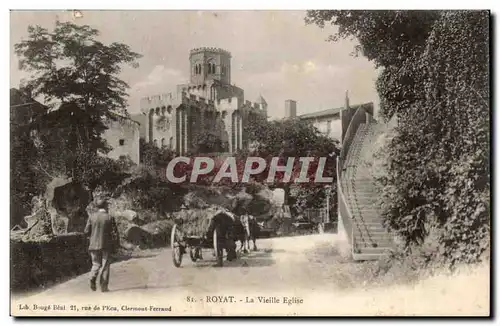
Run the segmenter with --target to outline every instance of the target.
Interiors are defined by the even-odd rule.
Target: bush
[[[124,195],[131,200],[131,209],[136,210],[151,210],[160,214],[177,210],[183,202],[183,196],[187,193],[187,189],[179,185],[170,183],[163,182],[162,180],[153,168],[144,166],[139,166],[131,173],[133,174],[121,184],[115,192],[115,196]]]
[[[425,50],[408,66],[406,61],[401,69],[387,70],[379,81],[378,87],[386,97],[386,113],[395,112],[399,118],[395,136],[387,147],[387,174],[377,179],[382,187],[381,205],[388,227],[404,240],[406,251],[410,251],[417,245],[422,246],[427,243],[431,233],[435,240],[434,250],[423,251],[422,255],[453,265],[462,262],[472,263],[478,261],[489,245],[489,187],[489,119],[490,109],[487,100],[489,96],[488,53],[488,14],[484,12],[458,12],[445,12],[435,24],[427,41]],[[401,89],[402,96],[387,99],[387,95],[404,83],[404,79],[396,75],[403,72],[413,72],[410,77],[416,90],[408,97],[412,101],[406,102],[405,90]]]

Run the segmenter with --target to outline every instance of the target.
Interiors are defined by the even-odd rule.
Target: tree
[[[293,182],[293,179],[299,175],[301,168],[300,157],[314,157],[315,161],[311,163],[308,171],[309,183],[299,183],[301,189],[295,192],[297,204],[301,208],[306,206],[311,207],[317,204],[316,199],[320,198],[324,198],[324,184],[314,183],[315,174],[318,164],[318,159],[322,157],[327,158],[323,175],[336,178],[336,157],[339,153],[339,141],[331,139],[321,134],[318,129],[308,122],[297,119],[289,119],[270,121],[270,122],[257,119],[247,126],[250,136],[249,140],[255,142],[253,152],[247,155],[265,157],[269,167],[270,158],[279,156],[281,165],[285,165],[289,158],[295,158],[295,163],[291,182],[283,182],[284,173],[278,171],[274,186],[282,187],[285,191],[285,200],[288,201],[290,194],[290,186]],[[269,168],[268,167],[260,176],[256,176],[256,179],[262,181],[267,178]]]
[[[330,36],[329,41],[336,41],[342,38],[355,38],[360,43],[355,48],[355,54],[361,54],[370,60],[374,61],[378,67],[388,67],[405,61],[412,52],[423,51],[425,43],[435,21],[439,18],[442,11],[422,10],[309,10],[305,19],[306,24],[315,24],[321,28],[328,24],[338,27],[338,33]]]
[[[203,132],[205,133],[196,134],[195,138],[193,142],[194,151],[197,153],[212,153],[219,152],[223,151],[223,144],[222,140],[219,135],[213,132]]]
[[[115,121],[126,115],[127,84],[118,77],[123,63],[138,67],[136,60],[141,56],[130,50],[129,46],[120,43],[104,44],[98,40],[99,32],[87,25],[80,26],[69,22],[56,22],[55,29],[51,32],[39,26],[28,26],[28,38],[15,45],[15,51],[19,58],[19,68],[32,74],[21,86],[32,98],[41,98],[49,108],[45,114],[38,117],[31,125],[31,129],[35,131],[40,142],[39,150],[46,169],[67,175],[79,180],[83,180],[99,152],[106,153],[109,149],[101,135],[107,128],[107,121]]]
[[[428,11],[410,10],[393,11],[385,10],[374,11],[360,10],[312,10],[307,12],[305,20],[307,24],[315,24],[322,28],[327,24],[338,26],[338,33],[329,37],[329,41],[336,41],[342,38],[356,39],[359,43],[355,48],[355,55],[361,54],[375,63],[377,67],[383,68],[376,84],[380,99],[380,114],[388,120],[396,113],[406,109],[413,103],[421,99],[423,93],[418,86],[421,80],[421,69],[417,69],[413,63],[424,50],[434,24],[444,11]]]
[[[164,147],[160,148],[151,143],[147,142],[141,138],[140,141],[140,153],[141,163],[148,167],[159,168],[165,168],[168,164],[175,154],[172,150]]]

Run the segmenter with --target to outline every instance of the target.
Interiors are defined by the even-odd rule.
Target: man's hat
[[[184,204],[182,204],[181,207],[181,209],[187,209],[187,206]]]

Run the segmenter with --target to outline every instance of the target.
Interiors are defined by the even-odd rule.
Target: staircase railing
[[[354,255],[354,249],[356,247],[353,224],[353,216],[350,210],[342,188],[342,184],[341,179],[343,171],[345,159],[354,139],[359,126],[363,123],[367,123],[368,115],[362,106],[357,109],[350,122],[344,137],[340,154],[337,158],[337,179],[338,201],[339,212],[351,246],[353,257]]]
[[[342,221],[347,234],[348,241],[352,248],[354,248],[354,231],[352,225],[352,214],[347,204],[347,201],[342,190],[341,181],[342,168],[343,164],[343,159],[337,156],[337,168],[336,166],[337,176],[338,200],[339,218],[342,218]]]

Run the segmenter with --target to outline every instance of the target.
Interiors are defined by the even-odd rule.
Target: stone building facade
[[[359,107],[362,107],[373,115],[373,109],[374,107],[372,102],[354,105],[350,105],[348,95],[346,92],[344,107],[334,108],[296,116],[296,102],[288,99],[285,103],[285,118],[295,118],[310,122],[324,135],[333,139],[341,140],[343,137],[343,132],[347,131],[348,124],[353,115]]]
[[[137,122],[125,117],[123,117],[116,121],[111,121],[107,123],[108,129],[103,133],[102,137],[106,140],[108,145],[112,147],[111,151],[107,153],[107,156],[113,159],[119,159],[123,156],[124,157],[129,156],[132,161],[136,164],[140,164],[140,124]]]
[[[210,134],[222,140],[224,152],[234,152],[248,147],[248,141],[244,131],[244,126],[258,115],[267,116],[267,103],[261,95],[256,102],[245,101],[243,89],[231,84],[231,54],[227,51],[217,48],[197,48],[190,51],[190,83],[177,85],[175,92],[168,93],[142,98],[140,104],[141,111],[146,117],[146,141],[154,144],[159,147],[169,148],[180,154],[186,154],[196,148],[197,144],[202,137]]]
[[[113,159],[118,159],[122,156],[129,156],[134,163],[139,164],[140,123],[122,115],[118,120],[105,122],[108,128],[102,135],[102,136],[113,149],[106,155]],[[10,99],[11,103],[10,112],[10,120],[11,126],[15,124],[20,125],[27,125],[36,113],[45,113],[48,109],[46,106],[31,98],[14,88],[10,89]]]

